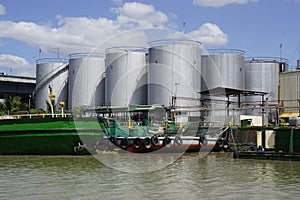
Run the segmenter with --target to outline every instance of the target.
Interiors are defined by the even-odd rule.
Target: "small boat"
[[[227,150],[229,146],[226,139],[227,127],[202,127],[196,122],[176,123],[170,119],[162,121],[158,121],[167,118],[162,107],[158,106],[131,106],[129,107],[105,107],[89,110],[81,116],[60,116],[54,117],[50,114],[30,116],[16,116],[12,119],[6,119],[0,120],[0,155],[83,155],[96,154],[101,151],[133,152],[138,153],[161,152],[193,152],[206,151],[204,152]]]
[[[175,128],[171,124],[174,122],[166,122],[165,127],[173,127],[171,128],[156,127],[136,125],[128,127],[120,125],[120,122],[113,118],[106,118],[101,116],[97,116],[98,121],[105,135],[100,139],[95,148],[99,151],[113,151],[111,150],[136,153],[163,152],[195,152],[203,151],[207,152],[212,151],[220,151],[229,148],[229,145],[226,146],[226,139],[221,136],[226,132],[228,128],[214,129],[209,132],[207,128],[199,132],[198,127],[194,127],[192,122],[186,123],[184,127]]]

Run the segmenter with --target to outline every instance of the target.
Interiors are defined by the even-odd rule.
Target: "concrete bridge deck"
[[[6,94],[13,94],[23,96],[32,95],[36,85],[36,79],[33,77],[12,76],[9,75],[0,74],[0,98],[4,98],[2,97]]]

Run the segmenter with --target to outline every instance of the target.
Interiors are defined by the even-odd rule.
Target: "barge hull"
[[[103,133],[98,124],[93,121],[86,119],[76,120],[76,124],[72,118],[35,118],[31,119],[20,119],[0,120],[0,154],[3,155],[87,155],[95,152],[94,146],[103,134]]]

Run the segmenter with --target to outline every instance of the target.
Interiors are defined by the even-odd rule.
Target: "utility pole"
[[[282,48],[283,44],[281,42],[280,44],[280,60],[282,63]]]

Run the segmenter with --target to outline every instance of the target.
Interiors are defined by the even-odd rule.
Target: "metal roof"
[[[212,96],[224,96],[228,97],[233,96],[241,96],[239,95],[246,96],[263,96],[269,93],[267,92],[260,91],[246,90],[239,89],[233,88],[221,87],[218,87],[200,92],[199,93],[203,95]]]
[[[297,112],[286,112],[282,113],[279,117],[284,118],[294,117],[298,117],[299,115],[299,113]]]

